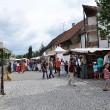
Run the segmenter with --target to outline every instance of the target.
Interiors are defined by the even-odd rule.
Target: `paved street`
[[[50,80],[44,79],[43,81],[42,77],[42,73],[36,72],[27,72],[23,74],[13,73],[11,74],[12,78],[12,81],[5,81],[5,91],[6,95],[4,96],[0,96],[0,110],[110,110],[110,90],[106,92],[102,91],[102,89],[99,85],[95,86],[93,82],[89,82],[89,80],[84,81],[76,79],[76,86],[69,86],[67,82],[69,78],[62,76],[60,78],[48,79]]]

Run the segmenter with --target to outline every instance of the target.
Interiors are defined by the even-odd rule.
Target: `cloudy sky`
[[[38,50],[40,47],[42,42],[45,46],[46,46],[52,39],[56,37],[64,31],[65,30],[67,30],[72,27],[72,23],[76,23],[83,19],[83,15],[82,10],[83,12],[82,4],[89,5],[96,5],[95,0],[0,0],[0,40],[3,41],[5,47],[11,50],[14,54],[18,55],[19,54],[23,54],[27,52],[30,45],[32,45],[33,51]]]

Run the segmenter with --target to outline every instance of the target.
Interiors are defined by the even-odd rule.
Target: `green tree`
[[[110,38],[109,34],[110,32],[109,33],[110,29],[110,0],[95,0],[97,4],[98,8],[98,12],[97,19],[99,24],[99,28],[98,28],[100,35],[100,37],[109,37]]]
[[[28,59],[32,58],[32,52],[33,54],[32,50],[32,46],[30,46],[28,50]]]
[[[40,49],[39,50],[39,54],[41,57],[44,52],[45,47],[42,42]]]

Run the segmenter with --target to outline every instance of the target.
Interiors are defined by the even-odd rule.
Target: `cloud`
[[[83,19],[83,15],[82,10],[83,12],[82,5],[82,4],[93,5],[95,5],[95,2],[92,0],[46,0],[0,0],[0,39],[3,41],[7,48],[13,51],[13,53],[18,54],[23,54],[27,52],[30,45],[32,45],[33,49],[34,50],[38,50],[40,47],[42,42],[45,45],[47,45],[52,39],[56,37],[60,34],[65,30],[67,30],[72,27],[72,23],[76,23]]]

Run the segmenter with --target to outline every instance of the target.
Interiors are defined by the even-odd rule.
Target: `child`
[[[108,91],[107,86],[107,85],[110,81],[110,73],[108,69],[109,65],[108,62],[106,65],[105,63],[104,74],[105,83],[104,86],[103,91]]]
[[[97,79],[98,79],[98,66],[96,62],[95,61],[93,66],[94,74],[94,78]]]

